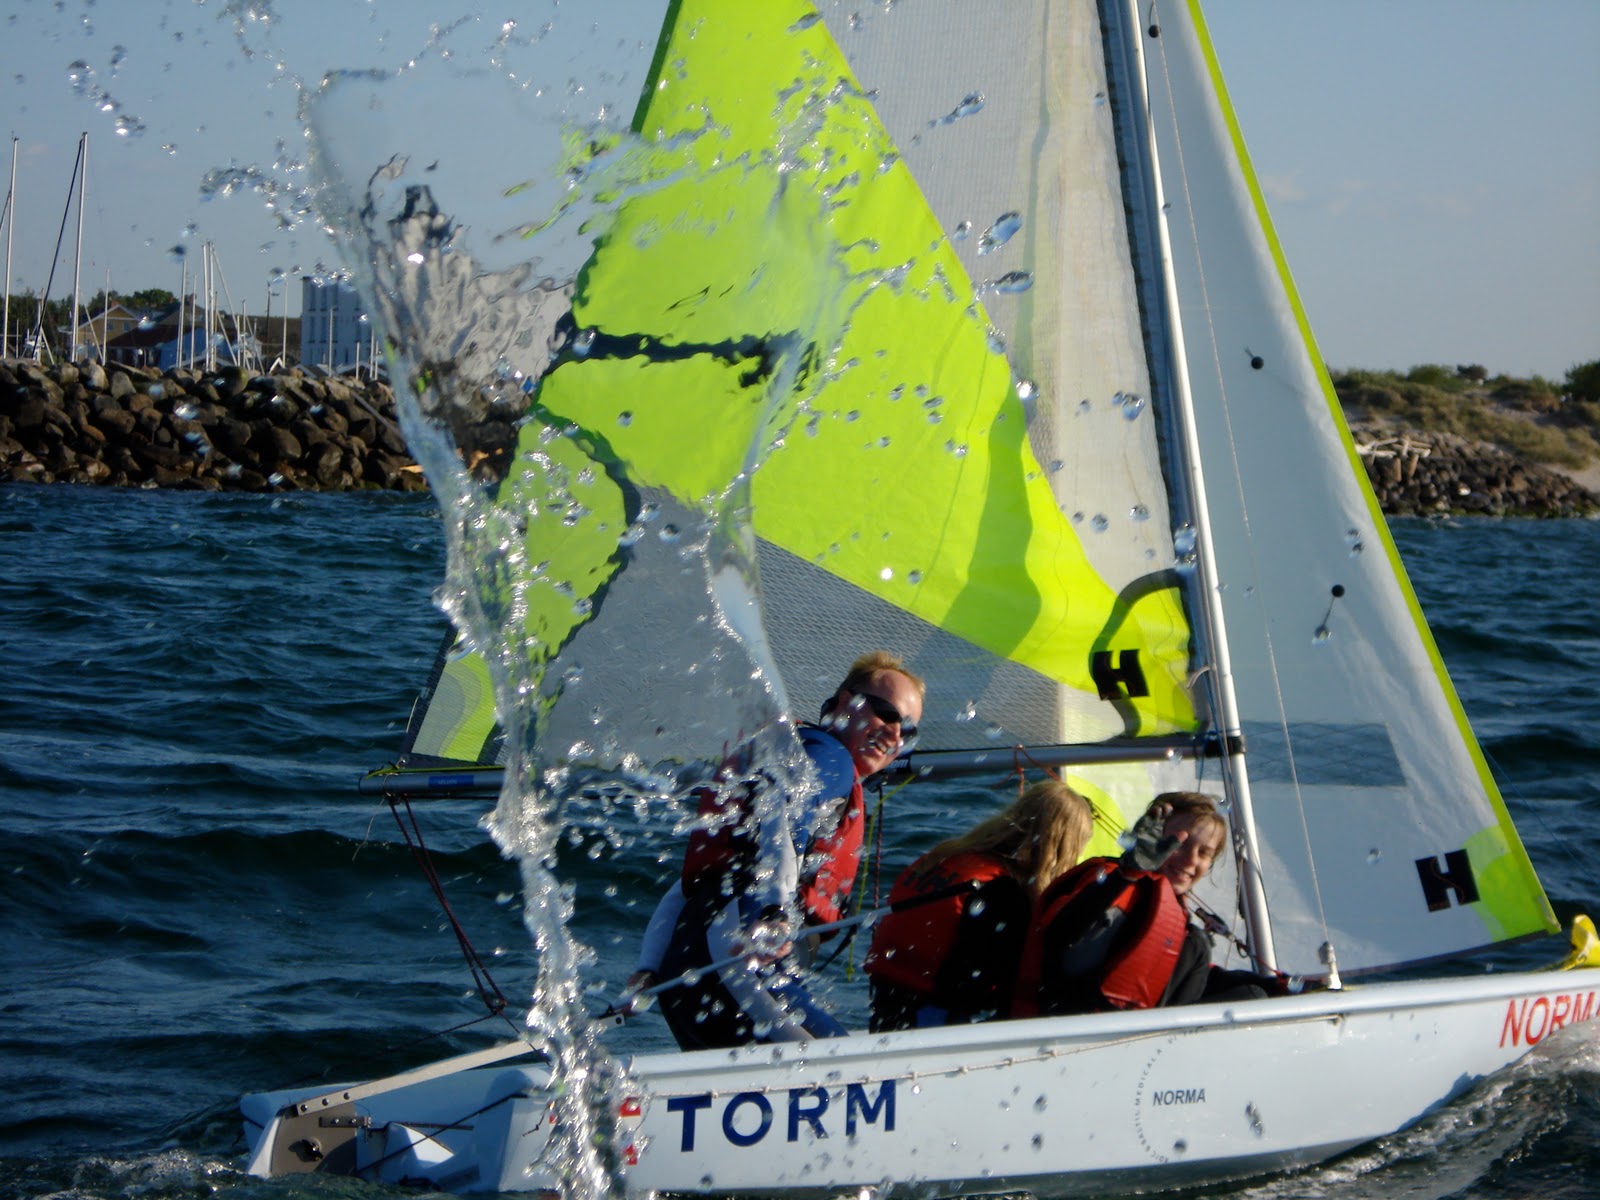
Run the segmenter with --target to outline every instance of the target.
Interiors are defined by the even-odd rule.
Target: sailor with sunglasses
[[[737,755],[726,765],[718,786],[702,791],[700,820],[691,834],[679,883],[663,897],[647,928],[637,970],[626,984],[630,992],[744,954],[745,961],[660,993],[661,1010],[682,1050],[844,1035],[848,1031],[808,994],[794,946],[793,914],[804,924],[826,924],[843,917],[862,848],[864,817],[862,780],[890,765],[914,740],[922,712],[924,685],[896,656],[878,650],[860,657],[822,708],[822,723],[801,725],[797,732],[818,786],[783,798],[789,838],[770,837],[757,815],[759,790],[776,784],[771,774],[744,770]]]

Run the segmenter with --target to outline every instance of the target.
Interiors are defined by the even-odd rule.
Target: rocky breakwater
[[[1494,445],[1444,433],[1373,431],[1357,427],[1351,431],[1383,511],[1389,515],[1439,516],[1449,514],[1552,517],[1590,516],[1600,513],[1600,497],[1560,472],[1526,461]]]
[[[30,362],[0,361],[0,481],[66,482],[221,491],[255,491],[384,489],[421,492],[427,486],[397,429],[392,391],[380,382],[322,378],[295,371],[261,375],[230,365],[211,372],[180,368],[163,372],[116,364],[40,366]]]

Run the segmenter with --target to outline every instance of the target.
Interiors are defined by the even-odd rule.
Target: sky
[[[1600,0],[1212,0],[1205,14],[1242,129],[1321,352],[1331,366],[1401,369],[1420,363],[1483,364],[1493,372],[1559,378],[1600,354]],[[464,0],[13,0],[0,18],[0,123],[18,145],[11,291],[43,291],[63,214],[80,131],[90,135],[82,291],[177,288],[211,241],[234,309],[263,313],[274,276],[340,266],[335,249],[296,196],[310,181],[295,78],[318,81],[328,69],[396,69],[426,50],[473,62],[549,23],[574,40],[567,79],[550,81],[547,106],[633,105],[653,41],[655,0],[502,0],[501,10]],[[494,149],[504,133],[489,116],[457,123],[457,137]],[[69,228],[51,295],[70,295],[73,228]],[[288,289],[291,314],[299,311],[298,285]]]

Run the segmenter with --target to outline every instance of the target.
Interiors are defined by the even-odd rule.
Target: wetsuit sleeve
[[[799,857],[796,850],[796,835],[789,798],[777,793],[777,783],[769,776],[763,776],[760,782],[754,785],[750,801],[756,820],[756,838],[759,856],[756,874],[749,893],[763,912],[776,908],[787,912],[794,904],[799,890]]]
[[[687,903],[681,879],[673,884],[660,900],[646,927],[643,937],[636,970],[658,974],[679,916]]]
[[[844,745],[827,731],[807,726],[800,730],[802,746],[816,775],[815,786],[794,809],[796,815],[794,837],[797,846],[806,848],[819,838],[828,837],[835,831],[844,808],[855,787],[856,775],[853,761]]]

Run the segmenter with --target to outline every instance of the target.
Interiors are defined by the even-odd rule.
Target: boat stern
[[[247,1173],[264,1178],[306,1174],[344,1175],[377,1182],[463,1192],[481,1191],[558,1192],[560,1184],[544,1163],[551,1128],[552,1096],[548,1072],[540,1067],[474,1070],[344,1102],[329,1102],[330,1092],[307,1090],[251,1094],[240,1101],[248,1146]]]

